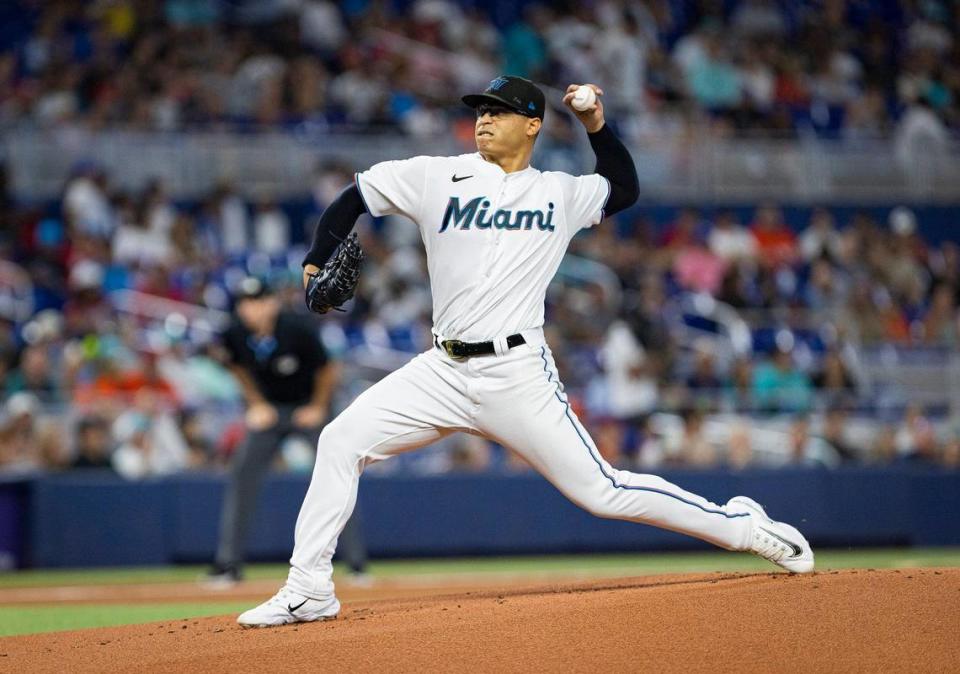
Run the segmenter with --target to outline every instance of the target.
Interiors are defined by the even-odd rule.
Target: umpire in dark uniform
[[[280,300],[260,278],[248,277],[240,283],[236,299],[235,318],[222,337],[222,345],[230,368],[240,384],[247,407],[245,417],[248,434],[233,458],[221,512],[219,541],[214,565],[207,578],[214,585],[228,586],[242,579],[245,540],[263,481],[280,446],[288,435],[301,434],[315,445],[328,414],[331,398],[339,379],[339,368],[328,356],[310,319],[282,310]],[[352,519],[340,540],[340,551],[354,574],[363,573],[367,551]]]

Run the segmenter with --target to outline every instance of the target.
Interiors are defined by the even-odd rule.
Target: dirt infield
[[[26,636],[0,639],[0,671],[61,672],[157,672],[468,671],[806,671],[957,671],[960,661],[960,569],[912,569],[884,571],[834,571],[801,577],[782,574],[726,574],[662,576],[560,585],[514,586],[504,583],[497,589],[451,592],[406,587],[354,592],[338,621],[242,631],[230,616]]]

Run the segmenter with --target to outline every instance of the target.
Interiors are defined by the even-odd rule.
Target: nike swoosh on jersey
[[[473,177],[472,175],[459,177],[454,174],[451,179],[454,183]]]

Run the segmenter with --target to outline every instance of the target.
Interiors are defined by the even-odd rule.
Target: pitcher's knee
[[[317,450],[317,459],[354,461],[360,458],[363,447],[363,439],[357,429],[337,418],[327,425],[319,435]]]
[[[576,494],[570,496],[572,500],[591,514],[597,517],[607,519],[628,519],[638,521],[643,521],[649,516],[652,503],[643,492],[633,490],[629,488],[613,484],[609,481],[605,480],[587,485]]]
[[[594,516],[607,519],[616,519],[620,517],[616,494],[611,494],[604,488],[586,489],[571,491],[567,490],[567,495],[574,503]]]
[[[619,510],[614,503],[603,500],[596,500],[584,506],[589,513],[597,517],[607,519],[618,519],[622,517]]]

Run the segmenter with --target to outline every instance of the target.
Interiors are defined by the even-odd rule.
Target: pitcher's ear
[[[530,118],[528,122],[527,130],[526,132],[528,137],[532,137],[535,138],[539,133],[541,129],[542,124],[542,120],[539,118]]]

